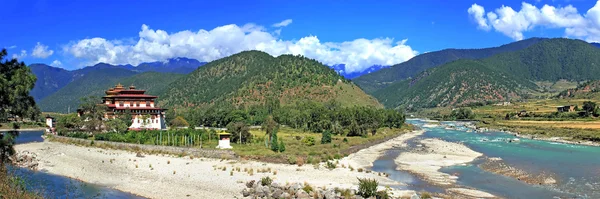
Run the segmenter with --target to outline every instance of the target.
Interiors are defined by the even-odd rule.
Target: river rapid
[[[483,157],[478,158],[470,164],[443,168],[439,171],[453,175],[458,176],[457,186],[475,188],[504,198],[600,198],[600,147],[567,144],[521,138],[516,139],[514,135],[502,132],[494,131],[477,132],[468,127],[468,123],[458,122],[442,122],[435,125],[429,125],[427,120],[415,119],[406,121],[426,131],[424,134],[408,141],[407,149],[392,149],[388,151],[374,163],[373,170],[380,172],[390,173],[390,178],[408,184],[397,188],[444,193],[444,188],[435,186],[421,180],[417,177],[406,172],[396,170],[396,166],[393,160],[402,152],[416,145],[416,141],[420,139],[435,138],[446,141],[462,143],[473,150],[484,154]],[[501,175],[485,170],[483,165],[491,159],[501,160],[506,165],[524,172],[533,176],[545,174],[553,177],[556,183],[542,185],[524,182],[512,177]]]

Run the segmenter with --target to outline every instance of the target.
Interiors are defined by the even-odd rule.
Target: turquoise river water
[[[480,133],[469,132],[469,129],[456,122],[441,122],[444,124],[457,126],[453,129],[447,129],[443,126],[435,127],[425,127],[426,122],[422,120],[408,120],[408,122],[426,130],[423,135],[409,141],[409,146],[414,145],[418,139],[429,138],[437,138],[447,141],[460,142],[475,151],[482,153],[488,157],[499,157],[509,165],[532,174],[543,172],[555,174],[557,182],[555,185],[532,185],[507,177],[482,170],[477,166],[485,161],[480,158],[466,166],[455,166],[443,168],[442,172],[459,176],[457,184],[478,189],[499,196],[509,198],[600,198],[600,147],[567,144],[520,138],[520,142],[506,142],[516,136],[507,133],[492,131]],[[393,160],[402,150],[392,149],[374,163],[374,170],[380,172],[386,172],[391,174],[391,178],[409,184],[404,188],[436,192],[444,191],[443,189],[428,184],[405,172],[395,170],[396,165]]]

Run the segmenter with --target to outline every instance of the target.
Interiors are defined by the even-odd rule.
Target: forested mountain
[[[600,74],[600,49],[594,47],[583,41],[568,39],[546,39],[519,51],[502,53],[491,57],[479,60],[460,60],[427,70],[414,78],[392,84],[386,88],[376,91],[373,95],[386,106],[395,108],[403,105],[407,107],[421,107],[454,106],[483,101],[503,101],[525,97],[539,88],[532,82],[539,81],[547,81],[554,82],[562,79],[572,81],[581,81],[597,79]]]
[[[532,38],[523,40],[492,48],[474,49],[449,49],[421,54],[405,62],[364,75],[352,80],[363,89],[366,93],[373,93],[378,90],[386,87],[397,81],[401,81],[407,78],[412,77],[430,68],[436,67],[446,63],[460,59],[477,59],[489,57],[501,53],[520,50],[547,39],[543,38]]]
[[[77,108],[82,97],[93,96],[100,97],[105,95],[104,91],[118,83],[120,83],[126,86],[135,85],[137,88],[147,90],[148,94],[155,94],[163,93],[169,84],[175,80],[183,76],[182,74],[166,73],[149,72],[137,74],[136,72],[120,68],[106,68],[89,72],[88,74],[76,80],[54,93],[41,100],[38,104],[42,111],[51,112],[67,112],[70,106],[70,111],[74,112]]]
[[[65,86],[69,83],[73,81],[74,77],[71,72],[63,69],[50,66],[43,64],[31,64],[29,67],[33,73],[37,78],[34,88],[30,92],[31,96],[37,101],[57,91],[61,88]]]
[[[199,67],[205,64],[205,62],[199,62],[198,60],[179,57],[163,61],[142,63],[137,66],[127,65],[113,65],[104,63],[100,63],[79,69],[70,71],[64,69],[43,64],[32,64],[29,66],[37,78],[35,86],[31,93],[34,98],[38,102],[48,96],[56,92],[68,84],[91,73],[96,71],[110,69],[121,69],[114,72],[119,71],[126,70],[137,73],[150,72],[170,73],[187,74],[193,71]]]
[[[266,53],[258,51],[246,51],[234,55],[210,62],[188,75],[172,83],[166,92],[161,95],[161,104],[167,107],[194,107],[216,103],[228,103],[238,107],[245,107],[265,104],[270,99],[274,99],[282,105],[291,104],[300,101],[317,101],[322,102],[335,100],[345,106],[381,106],[375,99],[367,95],[359,88],[326,66],[314,60],[300,56],[284,55],[275,58]]]
[[[384,68],[388,68],[390,66],[374,65],[367,68],[362,71],[347,72],[346,65],[344,64],[336,64],[329,67],[331,68],[337,72],[342,76],[348,79],[353,79],[382,69]]]

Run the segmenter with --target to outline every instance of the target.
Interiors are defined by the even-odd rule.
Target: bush
[[[74,133],[69,133],[68,132],[67,137],[79,138],[84,139],[88,139],[90,137],[89,133],[85,132],[72,132]]]
[[[329,161],[327,161],[326,164],[326,168],[331,169],[329,170],[334,169],[336,168],[336,165],[333,163]]]
[[[364,198],[368,198],[376,195],[378,183],[379,182],[374,179],[369,179],[365,178],[361,179],[362,178],[357,178],[359,181],[359,186],[357,194],[363,197]]]
[[[343,141],[344,143],[348,143],[348,139],[346,138],[344,138]]]
[[[324,144],[331,143],[331,132],[328,130],[324,130],[326,131],[323,131],[321,140],[321,144]]]
[[[383,190],[381,191],[377,191],[376,194],[376,198],[379,199],[390,199],[391,197],[388,192],[387,190]]]
[[[294,156],[288,156],[288,163],[291,164],[296,164],[297,158]]]
[[[309,184],[305,182],[304,185],[303,190],[307,193],[309,193],[313,191],[313,189]]]
[[[308,137],[304,137],[302,140],[303,143],[307,146],[314,146],[315,144],[315,138],[311,136],[306,136]]]
[[[431,194],[427,192],[423,192],[422,194],[421,192],[420,198],[423,199],[431,199],[432,198]]]
[[[272,180],[271,178],[267,176],[268,177],[265,177],[261,178],[261,185],[264,186],[270,186],[272,184]]]
[[[279,152],[279,148],[278,144],[279,146],[277,135],[277,130],[274,130],[271,135],[271,150],[275,152]]]
[[[279,149],[279,152],[284,152],[286,150],[285,145],[283,141],[284,140],[280,140],[279,147],[278,145]]]

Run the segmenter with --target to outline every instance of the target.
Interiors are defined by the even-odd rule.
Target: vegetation
[[[172,127],[188,127],[189,125],[189,124],[183,117],[179,116],[178,115],[175,119],[171,120],[170,125]]]
[[[423,107],[458,106],[487,101],[497,102],[502,101],[512,101],[533,97],[543,90],[533,82],[546,81],[554,82],[565,80],[578,82],[597,78],[593,75],[600,72],[600,66],[594,63],[600,62],[600,49],[594,47],[583,41],[567,39],[547,39],[536,43],[517,51],[502,53],[480,60],[457,60],[438,67],[429,69],[410,79],[396,82],[372,94],[388,108],[398,108],[402,106],[410,110]]]
[[[33,89],[36,78],[31,72],[31,70],[26,66],[24,62],[20,62],[16,59],[4,60],[8,53],[4,48],[0,53],[0,89],[0,114],[0,122],[7,122],[9,117],[10,117],[20,121],[24,118],[35,120],[40,114],[33,97],[30,96],[30,90]]]
[[[268,176],[266,177],[261,178],[261,185],[264,186],[269,186],[271,185],[273,180],[269,177]]]
[[[275,58],[263,52],[257,51],[246,51],[211,62],[188,75],[172,83],[165,93],[161,95],[161,104],[168,108],[209,106],[219,103],[231,104],[236,109],[244,109],[256,106],[264,106],[276,100],[278,104],[284,105],[293,104],[298,101],[311,101],[324,102],[334,99],[346,105],[369,106],[381,107],[377,101],[367,95],[351,83],[326,66],[314,60],[300,56],[284,55]],[[356,102],[357,98],[362,100]]]
[[[372,94],[379,90],[391,85],[396,82],[402,81],[412,77],[413,79],[420,73],[428,69],[432,68],[461,59],[479,59],[489,57],[497,54],[521,50],[546,39],[542,38],[529,38],[531,39],[522,40],[497,47],[478,49],[448,49],[421,54],[405,62],[368,74],[366,74],[352,80],[363,89],[367,93]]]
[[[378,181],[374,179],[369,179],[365,178],[361,179],[362,178],[357,178],[359,182],[359,185],[357,194],[365,198],[369,198],[375,196],[376,196],[377,192]]]
[[[139,74],[130,70],[114,67],[99,69],[89,72],[84,76],[76,79],[72,82],[66,85],[59,90],[45,97],[39,101],[40,108],[44,111],[66,113],[70,110],[72,113],[79,105],[81,99],[90,96],[104,96],[107,89],[119,83],[126,85],[135,85],[137,88],[147,90],[146,94],[155,95],[162,94],[168,88],[170,83],[183,76],[180,74],[165,73],[149,72]]]

